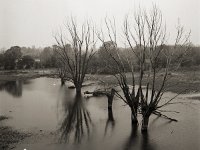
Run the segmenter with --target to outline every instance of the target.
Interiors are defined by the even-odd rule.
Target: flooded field
[[[12,81],[2,82],[0,86],[0,114],[10,118],[2,122],[4,125],[11,126],[12,128],[20,131],[32,133],[32,135],[16,145],[14,149],[19,150],[25,149],[30,150],[62,150],[66,149],[73,150],[128,150],[134,149],[139,150],[186,150],[191,149],[196,150],[200,149],[200,109],[199,100],[191,100],[192,95],[180,95],[175,101],[184,101],[184,103],[166,107],[166,110],[173,110],[181,112],[179,113],[168,113],[170,117],[176,118],[179,122],[170,122],[168,120],[151,115],[149,126],[149,132],[146,134],[141,134],[140,128],[141,118],[139,124],[138,129],[135,127],[131,127],[131,119],[129,107],[124,105],[124,102],[116,98],[113,103],[113,111],[107,111],[107,97],[95,97],[87,98],[83,96],[77,97],[74,89],[68,89],[68,82],[66,86],[60,86],[60,80],[49,78],[39,78],[25,81]],[[88,86],[83,88],[83,92],[87,90],[91,91],[97,88],[96,86]],[[173,97],[174,93],[167,93],[164,97]]]

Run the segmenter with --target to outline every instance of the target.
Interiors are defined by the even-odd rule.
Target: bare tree
[[[142,120],[142,131],[146,131],[148,127],[149,118],[151,114],[162,116],[173,121],[177,121],[164,115],[163,115],[159,109],[169,104],[175,97],[171,99],[163,104],[162,99],[163,94],[165,93],[167,88],[166,84],[168,79],[170,78],[169,74],[173,69],[177,69],[180,65],[183,57],[189,49],[190,45],[189,44],[189,33],[184,37],[184,31],[182,26],[178,25],[177,28],[177,34],[174,46],[169,49],[166,48],[166,27],[163,21],[162,14],[160,10],[154,5],[151,11],[147,13],[146,11],[141,11],[141,9],[136,13],[134,15],[134,23],[132,29],[128,18],[127,16],[124,22],[124,34],[128,43],[136,57],[139,61],[140,65],[139,66],[139,77],[138,81],[139,85],[139,95],[141,111],[143,119]],[[175,50],[180,47],[181,53],[175,58],[177,63],[172,65],[172,58],[177,51]],[[157,63],[162,55],[165,63],[161,66]],[[133,45],[137,45],[140,54],[136,53],[136,52]],[[160,79],[160,71],[162,71],[164,76]],[[145,88],[142,88],[142,85],[145,85]]]
[[[55,54],[56,56],[55,55],[56,59],[55,65],[57,70],[55,71],[57,71],[57,75],[60,79],[61,83],[61,85],[64,85],[66,80],[67,70],[68,69],[64,67],[66,67],[62,61],[62,58],[58,52],[60,51],[57,45],[53,45],[54,56]],[[71,47],[69,44],[65,46],[66,48],[67,49]]]
[[[121,99],[130,107],[131,111],[131,117],[133,125],[138,123],[137,117],[137,113],[139,102],[139,94],[135,89],[135,81],[133,69],[133,66],[131,66],[132,74],[132,88],[130,91],[130,86],[128,85],[126,71],[123,59],[119,52],[119,50],[117,46],[117,34],[115,22],[115,19],[111,20],[107,18],[105,18],[105,22],[107,30],[108,38],[107,43],[105,40],[105,35],[103,31],[97,33],[98,38],[102,41],[103,45],[103,46],[107,52],[114,61],[116,65],[115,68],[116,72],[114,75],[123,93],[122,95],[121,93],[116,91],[116,95]],[[111,51],[112,48],[112,50],[114,49],[115,50],[115,54],[114,55]]]
[[[66,72],[65,66],[61,65],[63,64],[58,64],[57,69],[59,79],[60,77],[61,85],[64,85],[65,83],[65,77],[67,73]]]
[[[190,33],[185,35],[183,27],[180,25],[177,26],[177,35],[175,39],[175,44],[171,48],[167,48],[167,37],[166,26],[163,22],[162,14],[160,10],[154,5],[151,11],[147,12],[140,9],[134,14],[133,20],[130,21],[130,17],[126,16],[123,27],[123,31],[125,39],[128,44],[131,51],[130,55],[134,55],[134,57],[127,57],[126,59],[131,69],[131,75],[132,81],[131,86],[128,84],[126,71],[122,59],[123,59],[118,50],[116,41],[117,35],[115,24],[115,20],[112,21],[106,18],[105,23],[107,28],[108,40],[112,42],[109,43],[115,43],[111,46],[114,47],[117,55],[113,55],[109,50],[109,48],[105,43],[105,35],[102,31],[97,33],[98,37],[102,42],[104,47],[107,51],[111,58],[116,62],[117,68],[118,73],[114,75],[116,78],[123,92],[122,96],[119,92],[118,95],[131,109],[132,115],[132,122],[137,124],[137,116],[138,110],[142,115],[142,131],[146,131],[148,127],[149,118],[151,114],[154,114],[171,120],[172,121],[178,121],[168,117],[161,113],[160,108],[161,108],[169,104],[174,100],[176,96],[166,102],[162,102],[162,95],[166,92],[167,88],[166,84],[170,77],[169,75],[172,70],[176,70],[180,65],[182,61],[183,56],[186,55],[190,47],[189,37]],[[133,58],[137,59],[137,62],[139,62],[139,73],[135,73],[135,66]],[[161,67],[159,64],[159,59],[164,59],[164,63]],[[177,62],[172,64],[172,57]],[[177,49],[181,52],[176,56]],[[138,84],[138,88],[136,88],[136,83]],[[161,77],[161,72],[163,76]]]
[[[55,36],[54,37],[56,41],[57,45],[56,52],[58,53],[60,62],[61,62],[62,66],[61,68],[65,70],[65,80],[67,80],[71,81],[74,85],[76,89],[77,94],[80,94],[81,92],[82,85],[84,81],[87,71],[89,62],[94,54],[95,54],[95,46],[96,42],[94,34],[94,28],[89,22],[83,23],[79,30],[74,18],[71,18],[71,20],[69,20],[65,26],[67,37],[64,36],[62,32],[61,32]],[[69,43],[71,47],[69,49]]]

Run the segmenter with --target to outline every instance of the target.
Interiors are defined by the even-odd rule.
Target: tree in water
[[[183,26],[179,25],[177,27],[177,34],[175,38],[175,44],[171,48],[167,48],[166,27],[163,23],[162,13],[154,4],[151,11],[147,13],[147,11],[139,9],[133,16],[133,22],[130,22],[128,16],[126,16],[123,26],[123,31],[126,42],[130,46],[126,49],[132,49],[129,52],[129,57],[124,58],[124,56],[120,55],[119,50],[117,46],[117,35],[115,23],[115,20],[105,19],[105,26],[106,24],[108,38],[107,41],[112,41],[109,43],[114,43],[111,48],[115,48],[116,53],[114,56],[110,51],[110,47],[105,44],[105,35],[102,31],[97,33],[98,38],[101,40],[108,54],[114,60],[116,65],[117,71],[114,75],[120,87],[123,92],[123,95],[119,93],[118,94],[123,101],[130,107],[132,114],[132,123],[137,123],[137,114],[139,111],[142,115],[142,131],[147,131],[148,127],[149,117],[153,114],[169,119],[172,121],[177,121],[164,115],[163,115],[159,109],[169,104],[172,104],[172,101],[176,96],[166,102],[163,101],[163,95],[166,91],[168,87],[166,85],[168,79],[169,81],[171,72],[177,69],[180,65],[183,59],[187,52],[190,48],[190,41],[189,43],[190,32],[185,35],[184,34]],[[123,60],[126,60],[130,67],[131,73],[131,85],[129,84],[127,75],[127,71]],[[139,72],[135,72],[136,61],[139,65],[138,68]],[[162,58],[162,67],[159,63]],[[179,53],[175,55],[176,51],[180,51]],[[136,88],[136,83],[138,84],[138,88]],[[173,59],[175,62],[171,63]]]
[[[177,34],[175,38],[175,44],[170,48],[172,49],[167,48],[166,31],[166,27],[163,23],[162,12],[154,5],[151,11],[147,13],[148,12],[140,10],[134,14],[134,19],[133,28],[131,28],[131,24],[127,16],[125,19],[124,24],[124,33],[127,42],[131,48],[133,53],[139,61],[139,75],[138,82],[139,86],[138,90],[139,94],[139,99],[140,107],[142,115],[142,124],[141,131],[147,131],[149,121],[149,117],[153,114],[164,117],[173,121],[177,121],[164,115],[163,115],[159,109],[171,103],[177,95],[169,100],[170,101],[163,102],[163,94],[166,92],[167,88],[166,84],[170,77],[171,72],[176,70],[182,62],[184,57],[187,53],[190,48],[190,44],[189,40],[190,32],[184,36],[184,31],[182,26],[180,25],[177,26]],[[139,51],[137,54],[134,48],[134,43]],[[163,63],[160,66],[159,62],[162,58]],[[177,56],[175,54],[178,50],[178,48],[180,52]],[[177,61],[172,64],[172,60],[176,60]],[[142,88],[143,85],[146,88]]]
[[[94,32],[94,27],[88,22],[84,23],[81,27],[79,31],[79,29],[74,18],[71,18],[71,20],[67,22],[66,26],[66,32],[67,36],[66,38],[64,37],[62,31],[59,35],[54,36],[57,44],[56,46],[57,48],[55,49],[59,57],[59,60],[62,67],[65,71],[65,79],[72,82],[76,89],[76,93],[81,95],[81,91],[82,85],[86,76],[88,65],[91,59],[95,53],[95,46],[96,42]]]
[[[109,89],[99,89],[92,92],[88,91],[85,91],[84,94],[92,94],[94,96],[106,96],[107,97],[108,105],[108,109],[112,109],[113,100],[116,92],[117,91],[113,88]]]
[[[133,124],[137,124],[138,122],[137,117],[137,113],[139,102],[139,92],[135,88],[135,80],[133,66],[129,66],[132,73],[132,86],[130,90],[130,87],[127,81],[127,76],[126,74],[127,70],[125,66],[125,61],[123,61],[127,59],[120,55],[120,54],[119,50],[117,46],[117,36],[116,31],[115,20],[112,21],[106,18],[105,21],[106,26],[109,39],[106,43],[104,36],[105,37],[103,32],[98,32],[97,35],[100,40],[103,44],[102,44],[107,53],[112,59],[115,63],[113,66],[114,69],[115,67],[115,72],[113,72],[113,75],[116,79],[123,93],[123,94],[116,92],[116,93],[120,99],[121,99],[130,107],[131,113],[131,119]],[[114,51],[115,53],[112,52]]]
[[[107,133],[107,131],[110,124],[112,130],[114,129],[115,125],[115,121],[114,119],[112,107],[113,101],[116,91],[114,88],[106,88],[108,89],[104,88],[106,89],[99,89],[92,92],[86,91],[85,90],[84,94],[92,94],[92,96],[97,97],[101,96],[105,96],[107,97],[108,107],[108,118],[106,122],[105,130],[104,135],[108,134]]]

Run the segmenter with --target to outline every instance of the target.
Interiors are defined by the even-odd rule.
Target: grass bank
[[[18,70],[0,71],[0,82],[6,81],[23,80],[35,78],[44,77],[54,77],[56,72],[55,69],[47,69],[43,70],[39,69],[41,70]]]
[[[196,67],[198,68],[187,68],[174,72],[170,73],[169,78],[166,84],[167,89],[166,90],[166,91],[170,91],[176,93],[196,93],[200,92],[200,67]],[[43,70],[24,70],[4,71],[0,71],[0,85],[2,83],[1,82],[19,80],[23,80],[35,78],[44,77],[56,77],[56,70],[54,69],[47,69]],[[112,85],[117,84],[117,81],[113,75],[87,75],[92,78],[89,79],[92,80],[98,80],[102,81],[106,84],[108,85]],[[156,81],[156,88],[159,88],[162,82],[163,77],[163,73],[161,73],[157,76]],[[127,80],[130,85],[132,84],[132,78],[130,73],[127,73]],[[148,78],[144,76],[143,85],[146,85],[147,79]],[[138,75],[136,72],[135,79],[137,85],[138,83]]]
[[[166,83],[166,91],[168,91],[176,93],[184,93],[182,94],[191,93],[196,93],[200,92],[200,70],[183,70],[175,72],[169,74],[169,78]],[[96,80],[100,80],[109,85],[112,84],[117,84],[117,81],[114,76],[110,75],[95,75],[92,77]],[[156,88],[158,88],[161,86],[163,77],[163,73],[161,73],[157,76],[156,81]],[[127,80],[128,84],[132,85],[132,78],[130,73],[127,73]],[[146,85],[147,81],[147,77],[144,76],[143,85]],[[138,84],[138,74],[136,74],[135,77],[136,84]]]

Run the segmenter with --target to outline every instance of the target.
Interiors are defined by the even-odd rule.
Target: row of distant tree
[[[56,46],[47,47],[43,48],[27,47],[29,48],[25,47],[14,46],[9,49],[4,51],[1,51],[0,56],[0,66],[1,70],[24,69],[28,69],[35,68],[33,69],[42,68],[57,68],[59,64],[58,61],[59,58],[57,53],[54,51],[55,47]],[[115,71],[113,67],[115,64],[114,60],[110,57],[103,46],[100,46],[96,51],[95,55],[93,57],[90,62],[88,72],[90,73],[109,74],[114,72]],[[195,46],[191,46],[191,47],[181,64],[181,67],[187,67],[196,66],[200,65],[200,47]],[[128,53],[129,49],[125,50],[124,48],[119,48],[120,52],[124,57],[122,58],[131,58],[137,60],[133,57],[135,56],[130,56],[130,53]],[[122,61],[124,61],[125,68],[129,71],[129,67],[127,61],[122,59]],[[158,63],[159,67],[160,66],[166,62],[162,62],[162,56],[161,56]],[[70,51],[71,47],[69,44],[68,46],[67,46]],[[169,49],[173,46],[165,46]],[[115,55],[115,51],[113,48],[113,56]],[[177,50],[174,54],[175,55],[179,53]],[[135,62],[136,66],[137,66],[139,62]],[[135,48],[137,52],[137,47],[135,47]],[[173,60],[175,64],[175,62],[177,60]]]
[[[97,52],[91,60],[90,65],[90,66],[88,69],[90,73],[109,74],[114,73],[116,70],[116,68],[112,66],[116,66],[116,61],[115,63],[113,59],[106,51],[102,45],[97,51]],[[185,56],[184,55],[180,64],[180,67],[184,67],[199,66],[200,64],[200,47],[195,46],[191,46],[190,48]],[[131,53],[131,49],[129,48],[128,47],[125,51],[125,48],[119,48],[119,53],[121,57],[121,58],[120,62],[122,59],[125,69],[128,71],[130,71],[130,63],[129,65],[126,58],[131,58],[135,64],[133,65],[135,66],[134,68],[136,71],[139,67],[139,63],[138,59],[136,59],[134,55],[130,55]],[[182,48],[183,49],[185,48],[181,46],[175,50],[174,51],[174,46],[164,45],[166,50],[173,51],[173,56],[171,56],[172,61],[172,65],[178,63],[177,60],[177,56],[183,57],[181,55]],[[157,67],[163,68],[165,63],[166,63],[164,57],[166,57],[163,52],[163,54],[160,54],[157,64]],[[113,47],[113,51],[112,48],[109,51],[112,55],[113,56],[117,55]],[[135,50],[135,52],[139,54],[140,51],[139,50],[136,45]],[[147,62],[150,60],[146,60],[146,65],[150,64]],[[117,60],[117,56],[115,57]]]
[[[7,50],[1,51],[0,54],[0,66],[1,70],[5,70],[22,69],[27,69],[36,68],[34,69],[41,68],[52,68],[56,67],[55,64],[55,56],[53,55],[53,51],[52,47],[39,48],[31,47],[33,48],[27,47],[29,48],[25,47],[13,46]]]
[[[14,46],[12,47],[4,52],[3,51],[0,55],[0,65],[1,69],[10,70],[17,69],[21,69],[25,68],[30,69],[34,64],[34,60],[32,56],[28,55],[23,55],[21,51],[21,48],[18,46]]]

